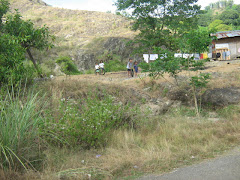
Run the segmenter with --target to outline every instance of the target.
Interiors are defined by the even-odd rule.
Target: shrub
[[[95,69],[89,69],[85,71],[84,74],[94,74],[95,73]]]
[[[126,65],[123,63],[117,60],[110,60],[109,62],[105,64],[105,70],[108,72],[113,72],[126,70]]]
[[[67,75],[73,75],[80,74],[80,73],[77,67],[71,59],[72,58],[65,56],[61,56],[63,57],[59,57],[56,61],[56,63],[58,63],[60,65],[61,69],[61,71],[65,73]]]
[[[129,106],[123,106],[119,104],[114,104],[113,98],[110,96],[105,94],[101,97],[97,94],[88,94],[88,98],[81,100],[78,102],[72,99],[61,99],[57,114],[53,112],[49,112],[48,117],[48,121],[43,128],[53,132],[63,139],[67,141],[70,146],[76,146],[81,147],[87,149],[101,147],[105,146],[108,140],[110,132],[114,129],[125,125],[128,126],[132,123],[130,116],[131,116],[127,111],[129,110]],[[51,139],[48,140],[51,142]]]

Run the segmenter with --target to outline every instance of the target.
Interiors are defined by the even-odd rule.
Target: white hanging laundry
[[[148,63],[149,63],[149,54],[143,54],[144,61]]]

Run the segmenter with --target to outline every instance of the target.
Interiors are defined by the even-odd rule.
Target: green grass
[[[41,113],[41,109],[38,109],[41,105],[37,94],[33,94],[33,92],[22,92],[19,88],[18,92],[9,91],[5,94],[0,96],[0,100],[1,105],[0,114],[0,151],[1,155],[0,157],[0,161],[3,167],[11,168],[16,169],[20,167],[27,168],[31,166],[31,160],[32,160],[38,157],[38,144],[37,142],[39,138],[38,126],[42,123]],[[25,98],[21,98],[24,93],[28,94]]]

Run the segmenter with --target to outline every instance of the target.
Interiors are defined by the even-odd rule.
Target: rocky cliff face
[[[131,48],[126,46],[126,42],[130,39],[127,38],[115,37],[107,37],[102,41],[101,41],[96,44],[91,44],[93,43],[97,43],[94,41],[87,45],[89,46],[87,49],[81,48],[78,50],[73,51],[71,55],[79,68],[79,70],[90,69],[94,66],[96,61],[103,58],[103,59],[108,60],[112,60],[114,59],[114,55],[117,55],[122,62],[127,61],[131,53]]]
[[[55,48],[49,51],[47,60],[63,55],[70,55],[78,66],[79,70],[90,69],[88,68],[94,67],[95,62],[101,56],[112,54],[115,54],[119,56],[121,60],[127,59],[130,55],[131,51],[126,45],[127,41],[135,36],[136,33],[130,30],[131,25],[131,21],[121,16],[118,16],[114,14],[108,13],[89,11],[73,10],[51,7],[41,0],[11,0],[11,9],[18,9],[25,19],[30,19],[38,26],[47,25],[51,31],[56,37]],[[42,62],[41,57],[39,58]]]

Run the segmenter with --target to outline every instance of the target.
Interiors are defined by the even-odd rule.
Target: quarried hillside
[[[87,69],[93,66],[98,57],[104,54],[113,54],[117,53],[122,60],[129,56],[130,50],[126,51],[125,45],[127,40],[132,38],[136,34],[130,30],[131,25],[131,21],[121,16],[109,13],[97,12],[93,11],[73,10],[52,7],[40,0],[11,0],[11,9],[18,9],[24,19],[31,19],[37,26],[41,26],[45,24],[49,27],[51,31],[56,37],[55,48],[46,53],[47,57],[45,60],[51,58],[51,59],[57,56],[69,55],[74,59],[80,70]]]

